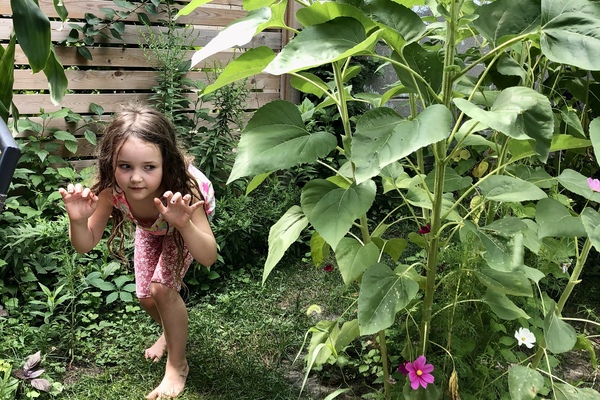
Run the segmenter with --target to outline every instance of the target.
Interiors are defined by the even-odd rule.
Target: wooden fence
[[[28,67],[27,59],[17,45],[15,61],[14,102],[22,116],[30,116],[33,121],[40,122],[40,111],[50,112],[66,107],[83,116],[93,116],[89,104],[94,103],[103,107],[105,113],[102,118],[108,118],[117,108],[120,103],[136,99],[147,100],[153,93],[152,88],[156,83],[157,72],[151,67],[140,43],[144,42],[142,31],[149,29],[156,33],[165,32],[167,28],[157,20],[164,17],[154,18],[151,28],[139,23],[135,14],[124,20],[125,29],[121,40],[97,37],[95,45],[87,47],[94,60],[89,60],[79,54],[75,46],[55,45],[55,51],[65,70],[69,83],[69,92],[57,107],[50,100],[47,81],[43,73],[32,74]],[[177,24],[193,26],[193,46],[205,46],[223,27],[246,14],[242,7],[242,0],[214,0],[186,16],[178,18]],[[39,0],[40,9],[51,19],[51,36],[54,44],[65,40],[71,30],[70,24],[84,25],[86,13],[102,16],[101,8],[119,9],[111,0],[63,0],[68,12],[68,22],[63,23],[55,11],[52,0]],[[245,108],[250,112],[273,100],[286,97],[285,79],[270,75],[254,75],[247,83],[251,91]],[[189,78],[206,82],[208,77],[202,68],[225,64],[246,49],[238,48],[218,53],[208,59],[188,74]],[[285,34],[278,30],[261,32],[246,48],[268,46],[276,52],[281,49]],[[77,157],[80,161],[75,165],[82,166],[90,163],[94,148],[83,137],[78,137],[79,144],[77,154],[72,154],[62,146],[57,153],[68,158]],[[0,43],[7,44],[12,28],[11,10],[8,0],[1,0],[0,5]],[[74,132],[78,126],[60,120],[52,122],[51,127]],[[178,7],[182,7],[191,0],[180,0]],[[27,136],[32,132],[23,132],[18,136]],[[195,94],[190,91],[189,96],[194,100]],[[211,104],[204,103],[204,107],[212,108]],[[189,51],[190,58],[194,51]]]

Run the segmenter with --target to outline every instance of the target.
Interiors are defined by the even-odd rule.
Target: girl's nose
[[[140,174],[135,171],[134,171],[131,176],[130,180],[133,182],[141,182],[142,180],[142,178]]]

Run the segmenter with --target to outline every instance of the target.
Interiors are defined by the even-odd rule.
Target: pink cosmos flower
[[[596,192],[600,192],[600,180],[589,177],[587,180],[588,184],[588,185],[592,191]]]
[[[434,377],[431,373],[434,369],[433,364],[427,364],[425,356],[421,355],[414,362],[410,363],[410,362],[405,365],[408,372],[408,376],[413,390],[417,390],[421,386],[426,389],[427,385],[434,382]]]
[[[405,366],[411,362],[406,361],[408,362],[406,362],[399,364],[398,369],[397,367],[398,372],[402,374],[404,376],[408,376],[409,372]]]
[[[425,234],[430,233],[431,229],[431,227],[430,223],[427,223],[427,224],[421,227],[418,231],[418,233],[422,235]]]

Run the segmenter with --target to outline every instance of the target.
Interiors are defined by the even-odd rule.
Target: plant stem
[[[421,345],[422,354],[425,355],[428,345],[428,341],[431,322],[433,301],[435,290],[435,284],[439,252],[439,248],[441,220],[441,212],[443,196],[443,190],[445,175],[445,164],[447,149],[446,140],[433,144],[435,161],[435,176],[431,220],[431,228],[432,236],[429,246],[427,260],[426,283],[423,304],[423,314],[421,324]],[[456,1],[452,1],[450,5],[450,17],[447,22],[447,35],[445,43],[444,74],[442,84],[442,100],[447,107],[450,107],[452,96],[453,77],[450,66],[454,63],[456,27],[455,26],[457,10]]]
[[[574,288],[580,282],[579,277],[587,260],[590,251],[592,247],[591,240],[587,237],[580,254],[578,255],[576,264],[567,284],[558,301],[554,311],[560,315]],[[532,367],[536,369],[544,353],[545,348],[540,345],[532,362]],[[552,310],[547,312],[553,312]]]
[[[386,337],[385,330],[379,330],[379,346],[381,354],[384,382],[384,393],[385,399],[390,400],[391,398],[391,385],[389,381],[390,371],[388,360],[387,346],[386,341]]]

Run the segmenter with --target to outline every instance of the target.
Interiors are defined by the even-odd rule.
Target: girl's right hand
[[[88,188],[83,188],[81,184],[77,183],[76,185],[68,184],[67,189],[59,188],[59,192],[61,195],[65,204],[66,210],[69,216],[72,221],[81,221],[89,219],[96,209],[98,204],[98,197]]]

